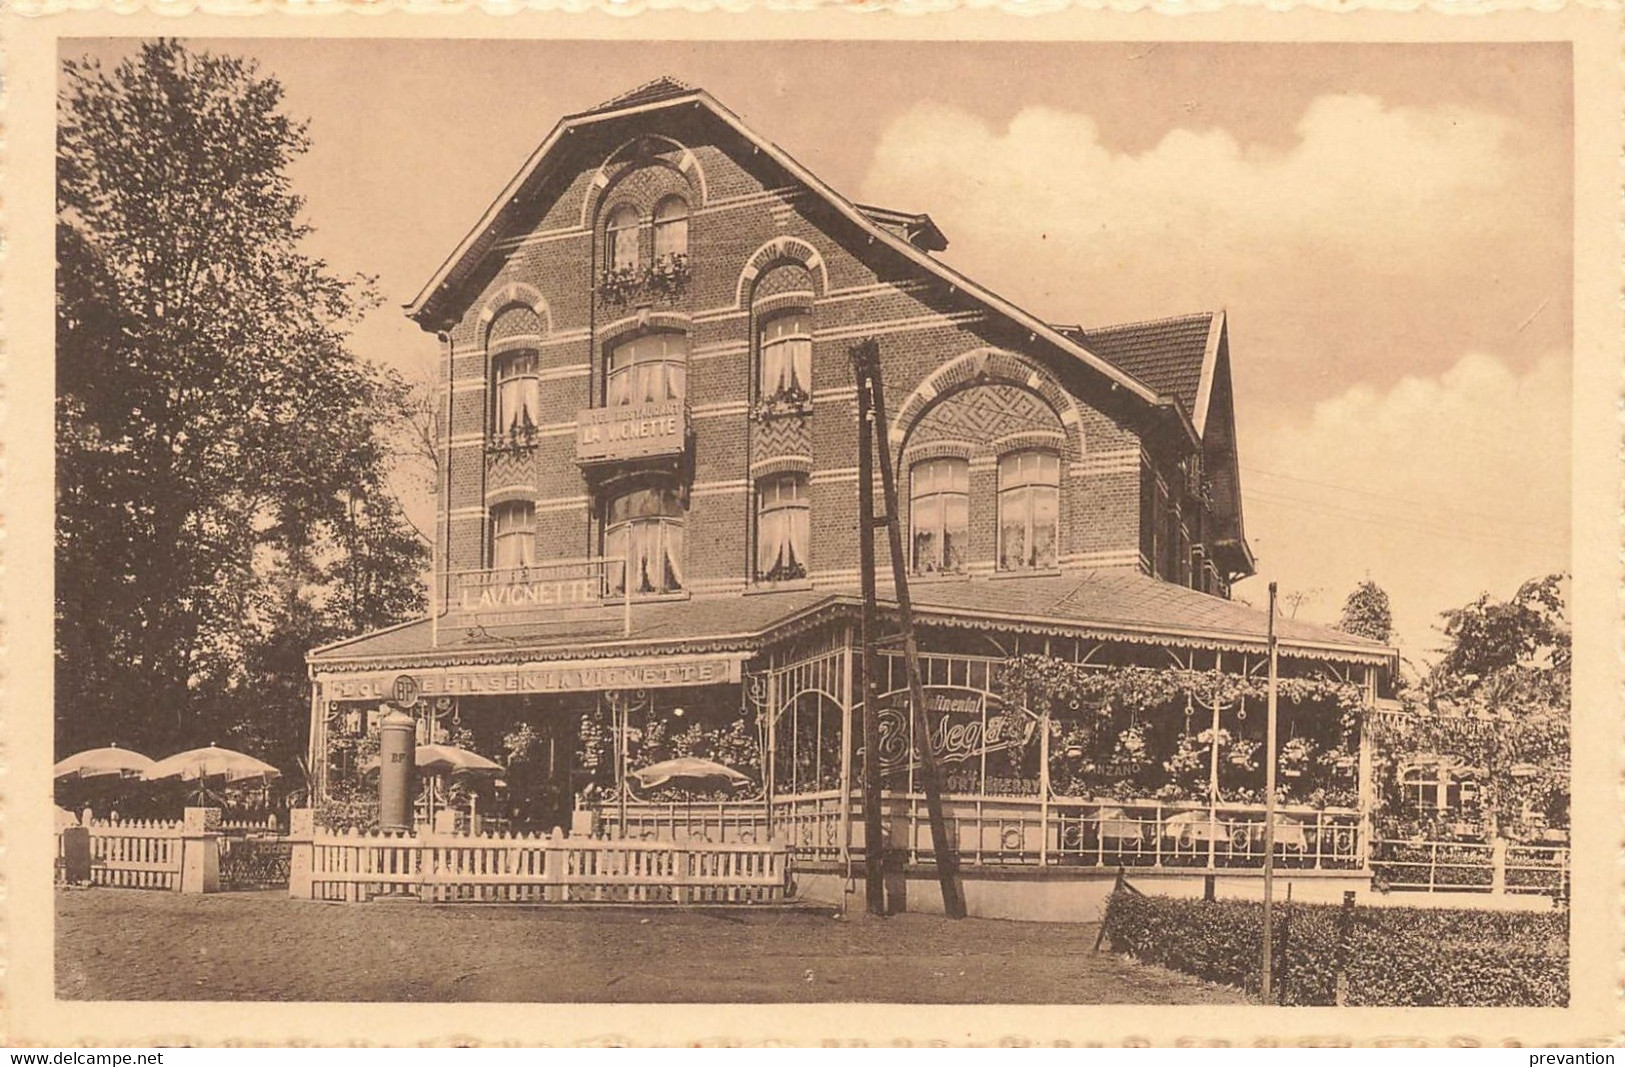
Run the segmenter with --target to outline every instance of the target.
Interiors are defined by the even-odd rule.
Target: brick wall
[[[815,578],[855,574],[857,564],[855,400],[848,351],[859,339],[873,336],[881,347],[906,522],[907,481],[903,450],[945,398],[993,388],[1024,391],[1039,400],[1032,427],[1061,453],[1061,562],[1074,566],[1141,565],[1142,464],[1164,464],[1142,447],[1143,415],[1090,373],[866,236],[704,115],[655,113],[669,138],[636,143],[632,129],[571,147],[576,164],[551,175],[539,197],[514,207],[511,234],[489,255],[480,283],[469,290],[446,349],[451,392],[450,487],[439,502],[451,534],[442,557],[454,570],[485,565],[488,507],[500,499],[529,498],[536,502],[537,559],[576,558],[595,550],[598,536],[594,488],[573,459],[576,411],[601,402],[608,345],[651,328],[678,330],[689,338],[688,394],[694,437],[680,478],[688,492],[686,578],[698,590],[742,587],[750,571],[754,480],[763,468],[807,470],[813,515],[812,568]],[[618,305],[593,296],[604,253],[603,221],[609,209],[630,203],[644,220],[638,236],[643,262],[652,256],[650,217],[657,202],[675,194],[688,201],[691,280],[675,299],[636,297]],[[813,322],[813,395],[809,414],[765,421],[752,418],[756,332],[765,312],[805,306]],[[542,426],[530,448],[497,452],[490,450],[491,356],[529,344],[539,355]],[[995,549],[996,447],[984,440],[971,474],[971,562],[991,570]]]

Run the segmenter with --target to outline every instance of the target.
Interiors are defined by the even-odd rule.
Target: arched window
[[[810,539],[810,509],[807,474],[802,473],[785,473],[762,479],[758,487],[756,577],[761,582],[787,581],[806,577]]]
[[[539,423],[539,365],[537,352],[525,351],[499,355],[494,360],[493,433],[517,437],[530,435]]]
[[[670,399],[683,399],[686,395],[687,336],[681,333],[663,332],[643,335],[618,345],[610,351],[606,384],[606,406],[652,403]]]
[[[941,458],[922,461],[912,465],[910,479],[912,566],[915,573],[961,573],[965,567],[965,548],[968,531],[968,461],[960,458]]]
[[[495,505],[491,510],[491,564],[494,569],[517,569],[534,564],[535,538],[534,505],[528,501],[512,501]]]
[[[810,397],[812,388],[812,337],[810,316],[803,310],[773,316],[763,323],[760,333],[760,394],[763,399],[790,398],[805,400]]]
[[[998,466],[998,565],[1000,570],[1051,568],[1057,565],[1059,458],[1054,452],[1023,451],[1008,454],[1000,458]]]
[[[688,252],[688,237],[689,211],[687,203],[680,197],[672,196],[664,199],[656,206],[653,219],[653,252],[656,265],[669,265],[675,257],[686,257]]]
[[[605,261],[611,267],[617,269],[635,269],[639,263],[638,232],[640,220],[636,209],[629,205],[622,205],[613,210],[607,219]]]
[[[624,491],[608,500],[605,506],[604,557],[625,559],[625,565],[608,567],[609,590],[612,595],[625,592],[626,572],[630,568],[633,594],[665,593],[680,590],[683,584],[682,567],[684,512],[678,492],[669,486],[646,485]]]

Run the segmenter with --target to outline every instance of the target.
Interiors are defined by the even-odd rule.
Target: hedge
[[[1482,912],[1462,909],[1355,908],[1347,960],[1348,1004],[1374,1006],[1566,1006],[1568,999],[1567,913]],[[1117,892],[1109,902],[1105,922],[1112,948],[1133,958],[1258,993],[1262,908],[1257,902],[1176,899]],[[1333,1005],[1337,968],[1339,908],[1333,905],[1278,905],[1274,932],[1277,994],[1285,1005]]]

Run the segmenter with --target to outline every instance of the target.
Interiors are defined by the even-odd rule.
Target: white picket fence
[[[91,885],[121,888],[141,888],[179,891],[183,855],[181,822],[137,821],[113,823],[96,820],[88,826],[91,861]],[[58,833],[59,878],[63,869],[63,839]]]
[[[289,894],[310,899],[360,903],[380,896],[409,895],[429,902],[490,902],[769,903],[789,897],[791,851],[788,844],[714,844],[695,842],[605,840],[562,835],[425,835],[421,837],[360,833],[331,834],[319,831],[310,838],[307,874],[299,842],[295,843]]]

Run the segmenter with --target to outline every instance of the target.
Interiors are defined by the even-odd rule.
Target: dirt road
[[[563,1002],[691,1002],[1118,1003],[1193,1004],[1245,1002],[1242,993],[1092,950],[1097,926],[974,920],[956,923],[928,915],[837,919],[828,911],[701,908],[567,909],[559,907],[427,906],[408,902],[341,905],[294,901],[279,892],[189,896],[153,891],[95,889],[57,892],[56,989],[65,1000],[281,1000]]]

